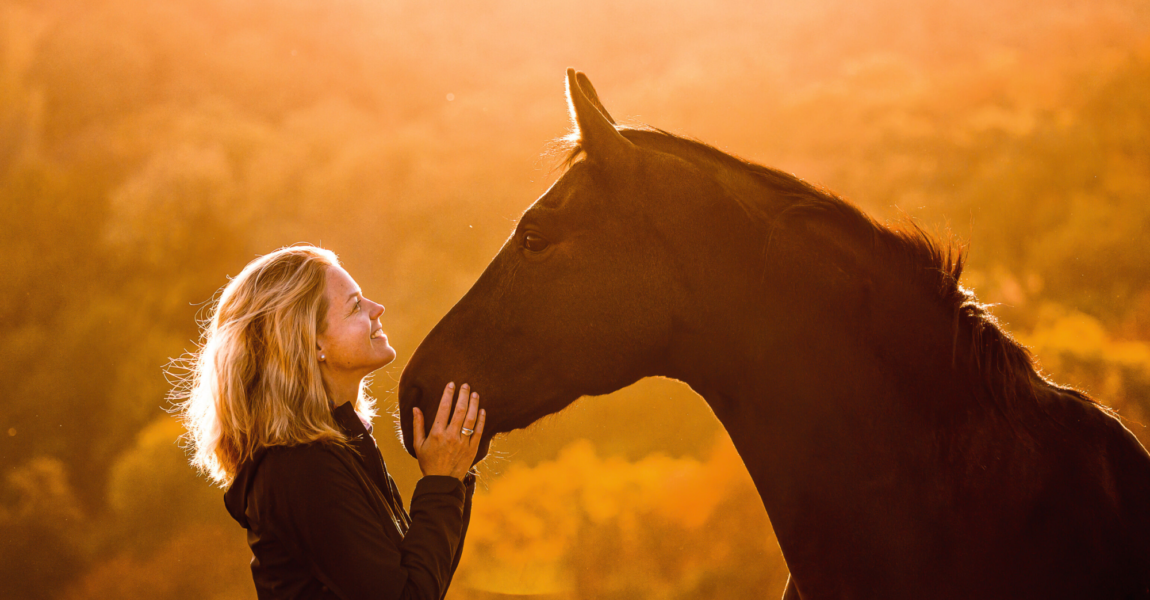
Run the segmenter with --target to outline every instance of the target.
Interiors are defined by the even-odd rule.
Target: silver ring
[[[474,429],[470,429],[465,427],[461,429],[461,434],[465,436],[470,436],[474,434]]]

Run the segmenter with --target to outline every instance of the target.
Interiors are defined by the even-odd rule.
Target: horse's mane
[[[987,395],[1007,419],[1018,409],[1038,408],[1040,388],[1066,393],[1082,401],[1101,406],[1084,392],[1053,383],[1040,372],[1029,350],[1009,334],[990,311],[991,305],[979,302],[974,293],[959,283],[967,259],[966,248],[952,239],[938,240],[911,220],[900,226],[893,227],[880,223],[846,200],[788,173],[739,158],[702,142],[654,128],[625,126],[619,128],[620,134],[636,145],[672,154],[697,164],[702,161],[719,168],[748,175],[771,192],[772,203],[763,202],[761,198],[747,198],[745,194],[732,194],[748,217],[763,226],[768,239],[784,220],[799,217],[825,220],[874,242],[875,249],[884,253],[891,263],[905,265],[908,279],[928,290],[953,316],[953,358],[957,364],[959,343],[965,340],[970,349],[970,363]],[[576,139],[564,138],[553,149],[564,152],[563,167],[569,167],[585,154]]]

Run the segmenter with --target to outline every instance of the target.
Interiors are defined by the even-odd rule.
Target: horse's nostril
[[[413,442],[414,438],[414,424],[412,408],[419,405],[422,396],[422,392],[420,387],[416,385],[410,385],[401,389],[399,406],[401,412],[400,417],[401,429],[404,445],[410,454],[415,455]],[[425,414],[425,422],[428,417]]]
[[[415,385],[412,385],[401,391],[400,404],[401,416],[401,422],[406,423],[410,423],[413,416],[412,407],[420,407],[420,403],[422,396],[422,389]],[[424,415],[425,419],[430,418],[435,418],[432,416]]]
[[[406,389],[401,397],[400,405],[409,409],[417,405],[422,395],[421,389],[417,385],[412,385]]]

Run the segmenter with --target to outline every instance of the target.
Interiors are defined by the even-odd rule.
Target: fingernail
[[[466,383],[465,382],[462,386],[462,389],[469,389],[469,385]]]
[[[473,392],[471,395],[471,399],[476,399],[480,396],[478,394]]]
[[[484,416],[485,418],[485,409],[481,409],[479,414],[481,415],[479,416]]]
[[[453,382],[449,382],[447,385],[447,387],[452,389],[455,387],[455,383]]]

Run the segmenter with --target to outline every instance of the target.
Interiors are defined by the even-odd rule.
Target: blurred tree
[[[222,490],[205,485],[203,480],[187,466],[187,456],[177,441],[185,431],[174,417],[164,416],[151,423],[139,434],[136,445],[121,455],[111,470],[108,489],[111,514],[105,525],[109,533],[101,542],[105,554],[127,554],[137,557],[147,557],[184,530],[194,530],[211,526],[240,533],[239,529],[222,509]]]
[[[1132,417],[1150,414],[1150,371],[1138,349],[1150,338],[1150,292],[1145,261],[1149,213],[1147,17],[1144,0],[1075,0],[1041,6],[1019,0],[989,3],[901,0],[730,3],[718,8],[688,0],[572,3],[498,0],[479,6],[364,0],[0,0],[0,294],[0,595],[32,598],[69,597],[251,597],[242,533],[219,507],[218,492],[195,478],[172,439],[179,431],[165,414],[164,362],[195,346],[196,322],[214,292],[256,255],[299,240],[333,247],[369,294],[389,306],[384,321],[401,357],[371,387],[387,410],[405,357],[479,275],[529,203],[554,177],[537,152],[567,128],[560,73],[569,63],[592,72],[615,116],[690,134],[823,182],[883,215],[894,204],[931,223],[950,220],[961,234],[974,216],[971,283],[1006,316],[1057,379],[1084,386]],[[477,534],[471,572],[522,574],[525,564],[583,597],[624,594],[658,597],[758,597],[781,583],[779,571],[746,569],[746,563],[778,565],[764,516],[746,487],[702,476],[742,468],[709,452],[719,426],[704,403],[681,384],[654,379],[605,398],[586,399],[541,425],[503,438],[485,471],[492,490],[482,518],[503,528]],[[381,448],[406,491],[419,470],[388,432],[387,414],[376,421]],[[518,555],[494,541],[501,532],[536,552]],[[601,560],[607,546],[632,558],[633,569]]]
[[[241,536],[237,536],[233,528],[211,526],[181,530],[151,555],[139,557],[128,555],[113,556],[101,562],[60,595],[61,600],[103,600],[109,598],[128,600],[163,598],[175,600],[223,600],[255,598],[250,571],[244,568],[251,556]]]
[[[6,596],[36,600],[54,598],[68,580],[85,569],[91,556],[91,524],[69,485],[63,464],[56,459],[38,458],[16,469],[7,470],[0,497],[0,579]]]
[[[567,598],[743,598],[780,596],[788,574],[759,497],[728,436],[719,435],[704,461],[653,454],[633,462],[614,457],[599,457],[588,440],[576,441],[564,448],[555,459],[529,468],[517,465],[477,495],[468,542],[450,598],[484,597],[474,592],[531,595],[555,595]]]

